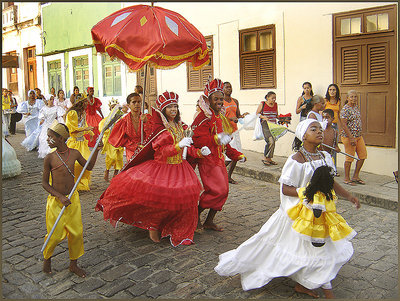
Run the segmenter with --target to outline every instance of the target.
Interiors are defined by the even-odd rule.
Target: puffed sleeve
[[[127,132],[126,117],[121,118],[118,122],[116,122],[111,131],[108,141],[112,146],[117,147],[125,146],[128,142],[128,139],[126,134],[125,133]]]
[[[17,107],[16,111],[19,113],[24,114],[24,113],[28,113],[27,102],[28,101],[23,101],[25,102],[20,103]]]
[[[226,152],[225,152],[229,159],[230,158],[232,160],[237,161],[243,158],[244,156],[244,154],[231,147],[228,143],[226,146]]]
[[[101,110],[102,102],[99,100],[101,99],[95,98],[96,100],[96,110]]]
[[[171,133],[167,131],[165,131],[160,134],[159,135],[152,144],[153,149],[154,149],[157,154],[157,156],[160,156],[164,158],[171,157],[177,154],[180,150],[179,146],[175,143]]]
[[[216,142],[214,137],[211,133],[211,123],[209,119],[201,121],[196,120],[202,115],[198,115],[198,116],[195,120],[194,124],[200,124],[197,126],[195,126],[194,131],[193,129],[194,134],[192,138],[194,143],[193,145],[198,148],[200,148],[204,146],[208,146],[209,148],[216,145]]]
[[[296,188],[300,187],[301,181],[304,177],[304,170],[301,163],[298,162],[293,159],[292,158],[292,154],[287,160],[284,165],[282,169],[282,173],[279,179],[279,182],[286,185],[296,187]]]

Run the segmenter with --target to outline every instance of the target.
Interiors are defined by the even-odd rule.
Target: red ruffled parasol
[[[144,5],[135,5],[120,10],[105,18],[94,26],[91,31],[93,41],[98,52],[106,52],[112,57],[117,57],[127,64],[131,70],[139,70],[148,62],[157,68],[164,69],[174,68],[186,61],[191,61],[194,69],[198,69],[208,63],[209,56],[205,39],[203,35],[190,23],[178,13],[160,7]]]

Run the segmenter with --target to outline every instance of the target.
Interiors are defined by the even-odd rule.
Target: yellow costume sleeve
[[[83,129],[78,127],[78,115],[76,111],[74,110],[70,110],[72,111],[69,111],[66,117],[66,124],[70,132],[70,134],[73,132],[78,131]]]

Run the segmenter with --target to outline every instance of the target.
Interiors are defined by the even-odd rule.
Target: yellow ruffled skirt
[[[309,202],[306,199],[304,195],[305,188],[301,188],[299,191],[300,200],[298,204],[287,211],[288,215],[293,222],[292,228],[297,232],[312,242],[320,243],[324,243],[326,239],[330,238],[333,241],[338,241],[344,239],[351,239],[357,234],[346,222],[342,216],[336,212],[336,207],[335,202],[337,198],[334,192],[332,192],[333,196],[333,200],[327,200],[321,192],[317,192],[314,196],[314,200]],[[313,209],[319,209],[323,211],[319,218],[315,217]]]

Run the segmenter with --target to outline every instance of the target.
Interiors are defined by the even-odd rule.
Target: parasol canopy
[[[153,66],[160,69],[169,69],[174,68],[186,61],[191,61],[193,69],[199,69],[203,66],[208,63],[209,57],[207,46],[204,36],[190,23],[178,13],[157,6],[139,5],[129,6],[113,13],[96,24],[91,31],[93,41],[96,48],[97,52],[107,53],[111,57],[117,57],[127,64],[131,70],[140,70],[148,61]]]

